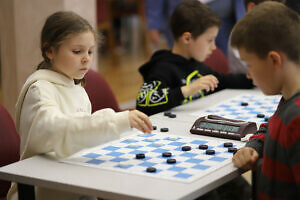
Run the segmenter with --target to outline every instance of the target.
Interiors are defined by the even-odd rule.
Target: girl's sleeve
[[[128,111],[116,113],[111,109],[103,109],[92,114],[85,112],[79,112],[68,114],[62,113],[55,96],[48,87],[42,88],[32,85],[27,92],[22,108],[20,129],[21,135],[21,153],[23,153],[26,158],[32,155],[54,151],[58,157],[63,157],[68,156],[84,148],[94,146],[118,138],[120,133],[130,129],[128,114]]]

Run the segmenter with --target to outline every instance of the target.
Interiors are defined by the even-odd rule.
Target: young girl
[[[84,85],[84,76],[90,67],[93,59],[97,34],[86,20],[72,12],[58,12],[48,17],[41,33],[41,50],[44,61],[39,64],[38,70],[29,77],[22,88],[16,107],[16,127],[21,137],[21,160],[39,154],[54,152],[58,158],[68,156],[84,148],[94,146],[118,138],[121,132],[136,128],[146,133],[150,133],[152,129],[151,123],[146,115],[136,110],[116,113],[111,109],[104,109],[91,114],[91,104],[87,95],[82,85]],[[80,199],[80,195],[67,193],[43,188],[36,188],[36,199]],[[16,187],[14,184],[9,193],[9,199],[17,199]]]

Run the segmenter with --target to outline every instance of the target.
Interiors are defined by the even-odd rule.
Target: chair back
[[[94,112],[101,109],[107,108],[111,108],[115,111],[117,112],[121,111],[118,104],[116,99],[109,85],[105,79],[97,72],[91,69],[90,69],[85,76],[86,82],[85,89],[90,99],[92,106],[92,112]]]
[[[19,160],[20,154],[20,138],[16,130],[14,122],[12,118],[5,108],[0,104],[0,158],[0,167],[10,164]],[[0,180],[0,198],[5,198],[10,187],[11,183],[12,182]]]
[[[219,73],[223,73],[225,74],[229,73],[229,63],[227,58],[222,51],[218,48],[216,48],[212,53],[204,62],[207,66],[208,66],[213,70]]]

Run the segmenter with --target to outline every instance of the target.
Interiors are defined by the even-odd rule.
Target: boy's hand
[[[188,85],[181,87],[182,92],[185,97],[187,97],[191,95],[193,95],[202,90],[206,90],[207,92],[212,91],[217,87],[219,82],[217,78],[213,75],[207,75],[202,77],[197,79],[197,80],[193,82],[189,85]]]
[[[256,167],[256,161],[258,160],[259,156],[256,150],[250,147],[244,147],[236,152],[232,159],[233,162],[236,167],[246,170],[253,169]]]
[[[137,110],[133,110],[129,111],[129,119],[131,128],[135,128],[145,133],[151,133],[152,131],[152,124],[149,119],[147,115]]]

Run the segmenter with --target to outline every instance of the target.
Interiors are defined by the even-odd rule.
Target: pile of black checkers
[[[162,155],[162,157],[168,158],[166,159],[166,163],[170,164],[174,164],[176,163],[176,159],[175,158],[171,158],[172,156],[172,152],[163,152]],[[205,150],[205,153],[208,155],[213,155],[215,154],[215,150],[211,149],[208,149],[208,145],[205,145],[203,144],[198,146],[198,148],[201,150]],[[238,148],[234,148],[232,143],[230,142],[225,142],[223,146],[228,148],[228,152],[231,152],[236,153],[237,149]],[[146,157],[147,156],[143,153],[139,153],[137,154],[136,155],[136,159],[145,159]],[[148,167],[146,170],[147,172],[152,173],[156,172],[156,168],[154,167]],[[191,146],[182,146],[181,149],[183,151],[189,151],[191,150]]]
[[[166,116],[170,118],[176,118],[176,114],[169,112],[164,112],[164,116]]]
[[[164,112],[164,116],[171,118],[176,118],[176,114],[172,113],[168,111],[166,112]],[[170,130],[167,128],[162,128],[161,127],[160,132],[167,132]],[[153,130],[156,130],[158,128],[155,126],[153,126]]]

